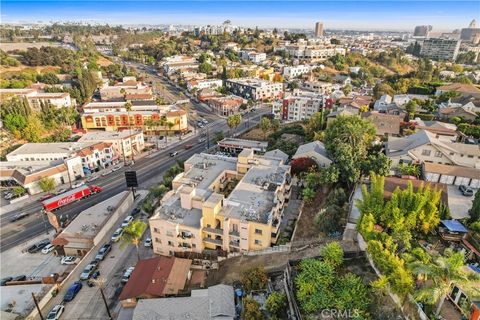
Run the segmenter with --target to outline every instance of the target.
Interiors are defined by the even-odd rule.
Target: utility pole
[[[107,303],[105,295],[103,290],[105,286],[106,279],[102,278],[96,278],[98,279],[94,279],[93,282],[98,285],[101,295],[103,301],[108,315],[108,318],[109,320],[113,320],[110,310]]]
[[[44,318],[41,312],[41,310],[39,306],[36,298],[34,293],[32,292],[31,294],[36,307],[39,314],[41,320],[44,320]]]
[[[207,124],[206,128],[207,136],[207,151],[210,147],[209,134],[209,128]]]

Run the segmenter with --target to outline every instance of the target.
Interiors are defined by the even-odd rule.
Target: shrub
[[[266,286],[268,281],[268,277],[266,272],[263,266],[260,266],[249,269],[242,274],[242,278],[241,281],[246,291],[249,292],[253,290],[263,290]]]
[[[342,248],[338,242],[331,242],[321,249],[320,254],[325,262],[331,265],[335,268],[339,267],[343,262],[343,257],[344,253]]]
[[[243,299],[243,303],[242,318],[244,320],[260,320],[264,319],[264,317],[260,309],[260,304],[252,298],[251,297],[247,297]]]
[[[267,299],[266,298],[265,306],[267,310],[271,315],[280,316],[285,313],[285,311],[287,304],[286,297],[285,293],[278,292],[274,292],[269,295]]]

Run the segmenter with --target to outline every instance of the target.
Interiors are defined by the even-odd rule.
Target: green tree
[[[342,248],[338,242],[331,242],[326,245],[320,250],[320,255],[322,256],[323,260],[324,261],[332,266],[336,269],[337,268],[343,263],[343,259],[344,253]]]
[[[27,121],[27,126],[23,129],[21,133],[23,138],[29,141],[30,142],[39,142],[41,139],[41,137],[44,132],[43,124],[37,116],[32,114],[28,116]]]
[[[247,292],[254,290],[261,290],[265,289],[268,281],[268,277],[264,267],[262,265],[257,267],[251,268],[242,273],[242,277],[241,280],[242,284]]]
[[[382,83],[378,83],[374,86],[373,91],[375,99],[379,99],[381,96],[386,94],[392,96],[395,92],[391,86],[388,83],[384,82],[380,82]]]
[[[260,309],[260,305],[257,301],[250,297],[245,297],[243,300],[242,319],[245,320],[260,320],[264,319],[264,317]]]
[[[451,248],[446,248],[443,255],[436,255],[431,262],[418,261],[414,262],[410,265],[413,273],[421,277],[426,281],[421,289],[416,291],[414,295],[416,299],[433,305],[438,304],[435,314],[437,316],[439,315],[445,299],[454,284],[461,287],[464,292],[471,296],[476,296],[480,295],[480,276],[472,272],[465,271],[464,266],[464,251],[454,252]],[[432,280],[427,282],[427,279]]]
[[[206,62],[199,64],[199,72],[207,74],[210,74],[212,71],[212,65],[207,62]]]
[[[266,135],[270,129],[271,127],[271,123],[269,119],[265,117],[263,117],[260,122],[260,126],[261,130],[262,131],[264,135],[264,139],[266,139]]]
[[[125,227],[123,233],[121,237],[121,246],[124,247],[131,244],[135,245],[137,256],[137,261],[140,261],[139,245],[141,244],[141,238],[143,234],[147,227],[146,223],[142,221],[138,220],[134,220]]]
[[[305,202],[310,203],[315,199],[316,193],[312,188],[307,187],[305,188],[304,188],[302,192],[303,198]]]
[[[265,302],[265,306],[267,310],[271,315],[276,315],[274,316],[280,317],[285,314],[287,305],[287,302],[285,293],[281,292],[273,291],[268,297]]]
[[[469,219],[469,223],[471,223],[480,222],[480,190],[477,190],[473,201],[471,209],[469,211],[470,218]]]
[[[417,103],[415,100],[410,100],[405,106],[406,111],[408,112],[409,118],[410,119],[412,119],[414,116],[415,115],[418,104]]]
[[[50,192],[54,190],[56,186],[55,181],[53,178],[47,177],[42,177],[44,178],[40,179],[39,184],[40,187],[43,192]]]
[[[13,192],[17,197],[20,196],[24,195],[26,192],[26,191],[23,187],[19,186],[17,186],[13,188]]]
[[[272,119],[271,124],[271,129],[274,131],[272,132],[277,132],[280,127],[280,121],[277,119]]]
[[[20,131],[24,129],[27,125],[27,121],[25,117],[19,114],[7,114],[3,119],[3,124],[7,130],[11,132]]]

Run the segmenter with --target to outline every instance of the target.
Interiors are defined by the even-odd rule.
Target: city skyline
[[[267,28],[301,28],[313,30],[317,21],[322,21],[325,29],[378,30],[393,30],[412,31],[416,25],[433,25],[433,32],[447,31],[467,27],[471,19],[478,19],[480,15],[480,3],[475,1],[387,1],[383,2],[361,1],[305,1],[301,2],[279,1],[228,1],[224,2],[210,1],[177,1],[173,2],[155,1],[143,1],[139,2],[123,1],[118,2],[72,1],[63,2],[55,1],[2,1],[2,23],[71,22],[83,22],[100,24],[127,25],[143,24],[158,25],[162,24],[195,25],[219,24],[228,19],[235,25],[246,27],[257,26]]]

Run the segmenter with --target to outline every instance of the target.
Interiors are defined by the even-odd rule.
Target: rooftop
[[[240,148],[259,149],[266,149],[268,145],[268,142],[262,141],[251,140],[232,138],[225,138],[217,143],[219,146],[230,147]]]
[[[81,142],[89,142],[106,141],[110,140],[123,139],[140,134],[142,130],[139,130],[133,129],[131,133],[130,134],[130,130],[116,131],[90,131],[83,135],[82,136],[78,141]]]
[[[27,143],[18,148],[7,155],[7,159],[12,156],[24,155],[41,154],[68,154],[72,155],[78,151],[82,149],[87,147],[92,146],[93,142],[60,142],[58,143]]]
[[[237,83],[248,86],[262,88],[260,87],[264,87],[277,84],[280,85],[284,86],[283,85],[282,83],[277,83],[261,79],[255,78],[237,78],[233,79],[228,79],[227,82],[236,83]]]

